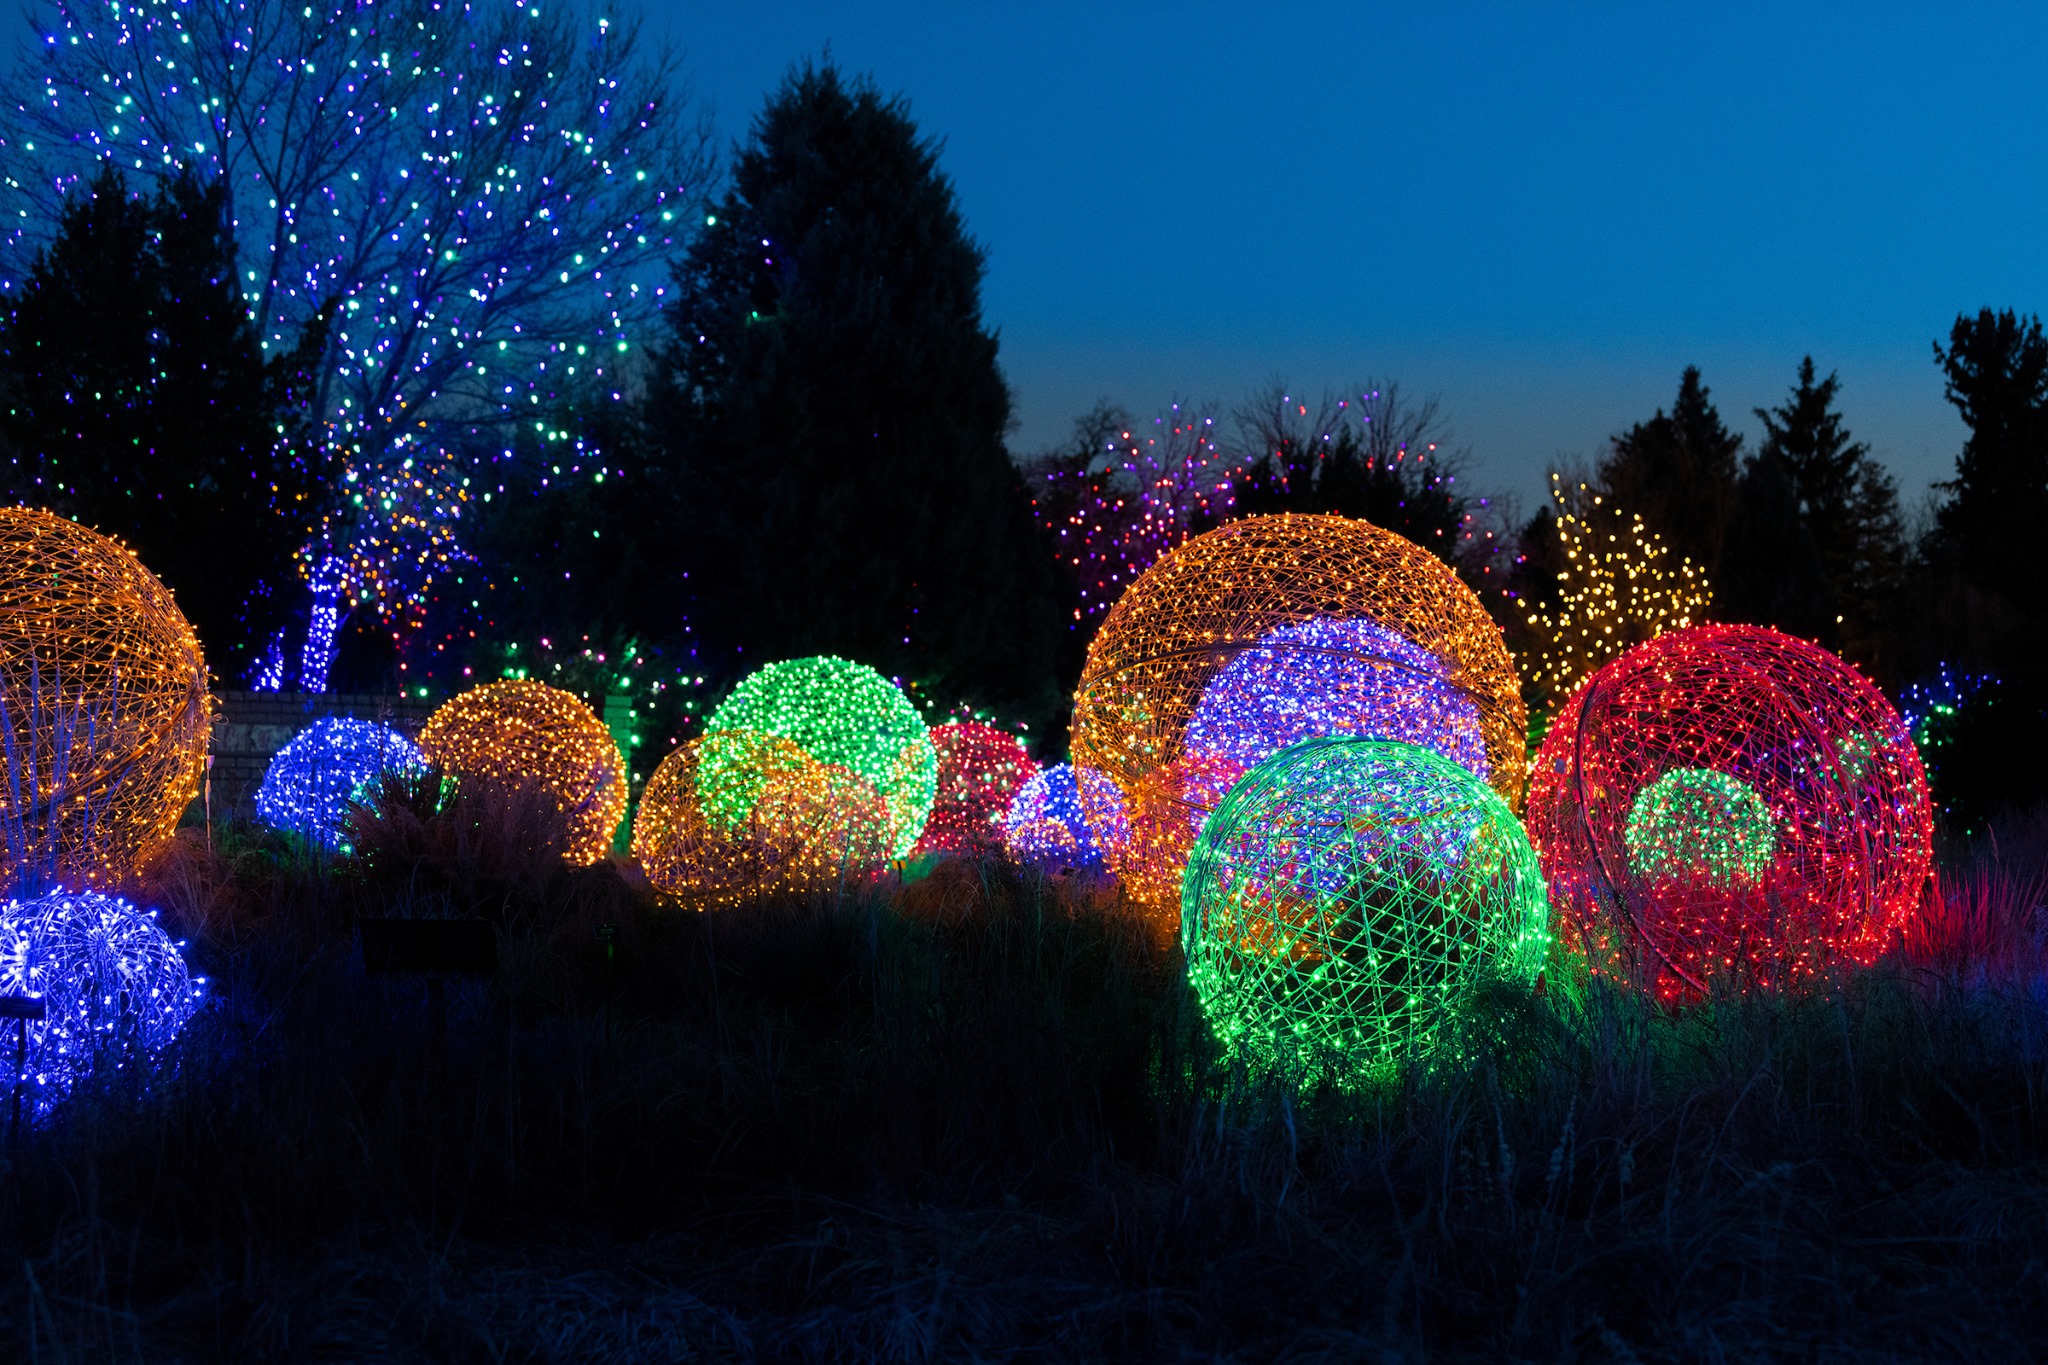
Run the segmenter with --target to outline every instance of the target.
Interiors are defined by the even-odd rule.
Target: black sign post
[[[447,1018],[445,984],[450,977],[489,977],[497,968],[497,940],[489,922],[480,919],[442,920],[359,918],[357,932],[367,975],[410,977],[424,980],[428,1007],[429,1043],[438,1073],[445,1076],[447,1052]]]

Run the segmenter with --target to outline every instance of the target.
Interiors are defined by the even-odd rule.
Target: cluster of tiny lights
[[[124,0],[111,4],[38,6],[43,40],[25,62],[31,95],[8,112],[0,239],[11,281],[57,228],[64,198],[109,163],[139,182],[188,169],[225,187],[239,254],[238,282],[265,351],[281,355],[316,325],[327,329],[317,415],[347,474],[306,567],[339,566],[348,599],[372,601],[387,620],[417,619],[440,576],[467,559],[454,528],[476,490],[460,451],[483,425],[540,419],[547,440],[569,394],[618,399],[628,338],[660,306],[664,265],[689,223],[700,170],[680,110],[621,50],[629,35],[602,17],[587,31],[562,7],[344,0],[308,7],[255,0]]]
[[[210,733],[206,667],[197,638],[167,589],[121,543],[43,510],[0,508],[0,737],[4,737],[8,770],[0,789],[0,823],[5,829],[4,865],[8,874],[97,883],[116,880],[170,834],[198,790]]]
[[[1568,501],[1556,474],[1552,474],[1552,495],[1560,510],[1556,525],[1563,562],[1559,569],[1555,610],[1530,610],[1527,620],[1542,642],[1530,676],[1546,695],[1561,699],[1598,667],[1639,643],[1705,620],[1711,605],[1711,591],[1704,572],[1687,557],[1675,554],[1635,515],[1625,513],[1581,484],[1576,499]]]
[[[459,694],[434,711],[419,733],[417,745],[427,761],[459,777],[494,784],[535,783],[558,803],[568,817],[572,837],[567,856],[578,863],[601,862],[627,809],[628,787],[624,761],[613,736],[585,702],[568,693],[534,681],[496,681]]]
[[[1207,821],[1189,864],[1182,901],[1182,939],[1190,982],[1219,1041],[1252,1064],[1311,1081],[1353,1086],[1379,1080],[1437,1048],[1476,984],[1487,977],[1534,984],[1549,951],[1548,910],[1541,870],[1522,826],[1501,796],[1470,771],[1425,748],[1382,740],[1324,737],[1287,747],[1247,773]]]
[[[1533,765],[1526,819],[1552,887],[1566,943],[1583,952],[1588,970],[1634,983],[1673,1003],[1698,998],[1718,981],[1772,990],[1809,988],[1845,964],[1867,965],[1881,954],[1920,903],[1932,863],[1932,819],[1922,762],[1899,714],[1852,666],[1817,646],[1762,627],[1711,625],[1678,630],[1635,648],[1589,677],[1555,718]]]
[[[1004,818],[1004,844],[1018,862],[1099,870],[1104,864],[1103,844],[1125,837],[1121,795],[1108,777],[1088,769],[1077,773],[1070,764],[1058,764],[1035,774],[1019,789]],[[1091,806],[1102,826],[1091,826],[1088,811]],[[1106,832],[1098,838],[1098,827]]]
[[[978,721],[947,722],[932,729],[930,738],[937,756],[937,785],[933,806],[915,850],[916,854],[947,853],[974,856],[992,851],[1004,843],[1004,818],[1017,792],[1036,771],[1022,743],[1014,735]]]
[[[788,739],[818,763],[842,768],[865,781],[882,799],[889,814],[889,857],[907,857],[915,847],[933,808],[938,782],[938,759],[927,724],[900,688],[869,667],[832,656],[816,656],[771,664],[746,677],[707,719],[706,732],[742,730]],[[725,783],[725,751],[708,752],[700,762],[699,786],[708,801],[713,787]],[[741,809],[726,812],[738,819],[746,813]]]
[[[820,761],[790,739],[748,729],[709,732],[676,748],[657,767],[642,794],[633,826],[632,851],[651,882],[661,891],[700,908],[736,905],[774,895],[802,896],[835,889],[862,878],[891,857],[890,808],[870,782],[842,765]]]
[[[1112,609],[1091,644],[1076,698],[1070,737],[1075,763],[1106,775],[1120,794],[1127,824],[1108,850],[1109,863],[1138,901],[1166,918],[1179,912],[1182,870],[1203,820],[1244,771],[1290,743],[1325,734],[1377,738],[1429,745],[1488,779],[1511,804],[1522,794],[1525,715],[1516,676],[1499,630],[1472,591],[1440,559],[1396,534],[1362,521],[1329,515],[1249,517],[1193,538],[1148,569]],[[1103,827],[1085,787],[1091,822]]]
[[[386,725],[354,719],[327,716],[297,734],[271,759],[254,802],[259,819],[274,829],[295,834],[321,847],[345,852],[349,849],[345,824],[351,804],[361,800],[374,783],[385,774],[421,772],[426,766],[424,755],[410,739]]]
[[[45,1017],[28,1022],[26,1067],[11,1079],[19,1084],[24,1110],[44,1120],[76,1085],[126,1072],[143,1082],[200,1004],[205,978],[192,978],[176,944],[157,924],[154,911],[142,912],[124,900],[92,892],[59,892],[0,906],[0,995],[42,998]],[[2,1054],[12,1071],[15,1049],[11,1028]]]
[[[1948,743],[1947,729],[1978,693],[1999,683],[1995,677],[1956,671],[1946,661],[1939,663],[1933,678],[1906,686],[1902,691],[1900,709],[1910,734],[1923,752]]]

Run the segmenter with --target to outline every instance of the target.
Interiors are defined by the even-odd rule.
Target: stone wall
[[[410,736],[416,733],[438,704],[434,699],[383,694],[223,691],[215,694],[216,709],[210,751],[211,811],[216,821],[237,814],[253,815],[253,801],[271,757],[297,733],[319,717],[338,716],[377,721]]]

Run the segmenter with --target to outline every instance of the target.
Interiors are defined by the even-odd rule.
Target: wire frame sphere
[[[930,736],[938,762],[936,793],[931,813],[914,850],[915,854],[946,853],[975,856],[1001,848],[1005,835],[1005,818],[1016,793],[1037,770],[1021,742],[1010,733],[979,722],[955,720],[931,729]]]
[[[0,1052],[11,1081],[22,1081],[24,1104],[40,1121],[82,1081],[125,1070],[145,1077],[199,1006],[204,979],[192,979],[177,946],[157,924],[154,912],[142,912],[125,900],[93,892],[60,892],[0,906],[0,994],[43,998],[45,1018],[27,1022],[27,1063],[19,1077],[13,1074],[13,1029]]]
[[[373,722],[340,717],[324,717],[296,734],[270,761],[254,801],[259,819],[274,829],[295,834],[324,849],[348,851],[345,823],[349,808],[384,774],[423,771],[427,761],[416,744],[393,728]]]
[[[632,852],[655,887],[701,908],[735,905],[775,893],[802,895],[834,888],[870,872],[890,858],[891,823],[888,806],[868,780],[840,766],[820,762],[789,739],[748,730],[710,732],[678,747],[663,760],[645,786],[633,824]]]
[[[835,766],[866,780],[881,796],[889,812],[891,857],[907,857],[913,850],[933,808],[938,782],[938,757],[925,722],[899,687],[869,667],[833,656],[816,656],[771,664],[748,676],[706,721],[706,732],[742,730],[787,738],[820,763]],[[705,757],[706,773],[715,773],[724,751],[711,751]]]
[[[1005,844],[1012,856],[1021,862],[1099,870],[1104,865],[1103,845],[1111,839],[1122,841],[1128,837],[1122,814],[1122,797],[1112,782],[1100,773],[1060,763],[1036,773],[1019,789],[1004,818]],[[1088,807],[1106,824],[1106,835],[1089,822]]]
[[[1933,824],[1923,765],[1902,719],[1880,692],[1847,663],[1818,646],[1762,627],[1707,624],[1659,636],[1608,663],[1583,683],[1555,718],[1535,760],[1526,818],[1558,903],[1566,943],[1584,951],[1589,970],[1634,983],[1670,1003],[1699,997],[1720,981],[1777,990],[1813,984],[1846,964],[1867,965],[1883,952],[1919,905],[1931,869]]]
[[[1306,1079],[1348,1084],[1383,1078],[1408,1059],[1428,1055],[1483,979],[1534,983],[1549,950],[1548,909],[1540,866],[1523,828],[1500,795],[1467,769],[1425,748],[1399,742],[1328,737],[1301,741],[1261,762],[1235,784],[1205,825],[1189,866],[1183,893],[1182,938],[1191,983],[1219,1040],[1254,1064]]]
[[[1091,645],[1076,697],[1071,734],[1075,763],[1106,774],[1124,798],[1130,838],[1109,847],[1109,862],[1136,898],[1168,916],[1178,912],[1183,868],[1204,819],[1245,770],[1291,743],[1326,734],[1412,742],[1436,749],[1485,777],[1511,806],[1521,798],[1526,721],[1515,671],[1499,631],[1476,596],[1444,562],[1400,536],[1366,522],[1333,516],[1247,517],[1196,537],[1156,561],[1113,606]]]
[[[463,779],[510,784],[532,781],[556,800],[570,821],[569,860],[588,864],[603,860],[626,810],[628,795],[626,766],[615,740],[589,706],[573,694],[530,680],[508,680],[475,687],[448,700],[431,715],[418,735],[418,748],[428,761]]]
[[[168,590],[121,543],[44,510],[0,508],[0,736],[4,736],[8,771],[0,787],[0,871],[19,884],[114,881],[170,834],[198,790],[210,733],[206,667],[198,640]]]

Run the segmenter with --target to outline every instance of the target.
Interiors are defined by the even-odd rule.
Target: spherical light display
[[[417,745],[396,730],[374,722],[326,716],[298,733],[271,759],[254,802],[259,818],[274,829],[295,834],[323,848],[347,851],[345,821],[349,808],[384,774],[422,771],[427,763]]]
[[[914,851],[919,854],[944,852],[972,856],[991,851],[1004,843],[1006,814],[1017,792],[1037,770],[1022,744],[1010,733],[975,721],[955,721],[931,729],[930,736],[938,761],[936,794],[932,810]]]
[[[1407,1059],[1428,1053],[1482,979],[1503,977],[1533,984],[1548,951],[1547,905],[1541,870],[1522,826],[1499,794],[1467,769],[1425,748],[1396,742],[1330,737],[1301,741],[1261,762],[1236,783],[1206,823],[1190,861],[1183,892],[1182,939],[1191,983],[1219,1039],[1250,1061],[1305,1079],[1351,1084],[1382,1078]]]
[[[1122,843],[1128,836],[1122,814],[1122,798],[1114,784],[1102,774],[1060,763],[1032,775],[1014,797],[1004,818],[1005,843],[1012,856],[1023,862],[1060,865],[1095,870],[1103,866],[1103,846],[1112,839]],[[1091,805],[1103,826],[1091,825],[1087,810]]]
[[[7,781],[0,781],[0,824],[7,832],[0,863],[7,875],[99,883],[119,878],[168,835],[198,791],[210,730],[206,668],[198,640],[168,591],[121,543],[43,510],[0,508],[0,733],[6,740]]]
[[[843,767],[818,761],[789,739],[750,730],[716,731],[685,743],[666,757],[646,784],[633,824],[632,851],[655,887],[702,908],[737,904],[770,894],[804,894],[832,888],[869,872],[890,858],[891,822],[887,804],[867,780]]]
[[[1916,909],[1931,868],[1933,826],[1922,764],[1900,715],[1856,669],[1819,647],[1762,627],[1711,625],[1676,631],[1634,648],[1587,678],[1554,720],[1535,761],[1526,817],[1557,901],[1561,931],[1594,971],[1636,983],[1669,1002],[1698,998],[1721,979],[1742,988],[1797,989],[1845,965],[1873,962]]]
[[[535,782],[558,802],[571,823],[570,860],[590,864],[604,859],[627,806],[627,776],[624,761],[610,733],[586,703],[570,693],[530,680],[510,680],[483,685],[459,694],[435,710],[419,733],[417,746],[427,760],[460,778],[497,783]]]
[[[1332,733],[1430,745],[1481,773],[1511,805],[1522,794],[1525,718],[1515,672],[1500,633],[1473,592],[1440,560],[1397,534],[1342,516],[1249,517],[1198,536],[1165,555],[1136,581],[1111,610],[1092,643],[1076,698],[1071,735],[1075,762],[1108,775],[1124,799],[1130,838],[1109,848],[1109,861],[1135,897],[1169,918],[1179,911],[1182,872],[1201,822],[1244,770],[1294,741]]]
[[[869,667],[828,655],[770,664],[744,679],[707,720],[706,733],[741,729],[788,739],[820,763],[841,768],[867,781],[882,798],[890,814],[891,857],[910,855],[933,808],[938,778],[938,758],[926,724],[900,689]],[[699,774],[704,782],[721,781],[726,750],[707,751]]]
[[[176,945],[156,923],[154,912],[140,912],[127,901],[91,892],[58,893],[0,906],[0,994],[43,997],[46,1017],[27,1023],[28,1047],[23,1104],[42,1119],[79,1083],[94,1074],[152,1067],[198,1007],[205,979],[192,979]],[[10,1036],[0,1053],[11,1072],[15,1047]]]

